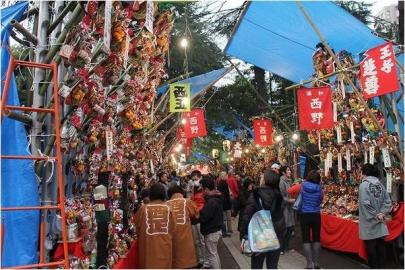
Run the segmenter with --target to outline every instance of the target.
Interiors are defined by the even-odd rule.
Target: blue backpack
[[[261,209],[254,214],[251,219],[248,226],[248,238],[249,244],[251,251],[257,253],[261,253],[269,251],[276,250],[280,248],[280,244],[275,231],[273,224],[270,210],[265,210],[263,207],[261,198],[259,196],[258,200],[258,204]]]

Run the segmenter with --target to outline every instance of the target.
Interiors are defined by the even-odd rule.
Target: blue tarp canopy
[[[193,98],[201,92],[211,85],[212,85],[224,76],[229,72],[230,72],[231,68],[220,68],[222,69],[214,70],[212,71],[204,74],[192,77],[191,78],[180,81],[177,83],[190,83],[191,91],[191,97]],[[157,94],[159,95],[163,94],[168,90],[169,86],[166,84],[157,89]]]
[[[314,71],[312,61],[312,56],[315,46],[321,41],[318,37],[300,10],[296,2],[288,1],[251,1],[246,8],[234,32],[225,49],[226,54],[240,59],[297,83],[310,78]],[[301,3],[331,47],[337,52],[343,49],[352,53],[355,58],[362,52],[385,42],[384,40],[372,34],[369,28],[342,8],[331,2],[303,1]]]
[[[38,263],[38,258],[37,254],[38,246],[39,220],[39,211],[5,211],[1,213],[2,223],[2,229],[4,232],[1,268]],[[28,206],[39,206],[38,188],[36,181],[32,162],[28,160],[3,160],[1,168],[1,203],[2,207]],[[2,131],[1,138],[2,142],[1,151],[2,155],[27,155],[26,149],[27,143],[27,139],[25,129],[23,124],[14,120],[5,117],[2,121]],[[2,90],[4,89],[4,85],[8,64],[10,57],[8,49],[9,45],[9,37],[10,21],[13,19],[19,21],[28,6],[28,2],[21,2],[1,10],[1,70]],[[19,100],[15,80],[13,75],[10,83],[10,87],[7,104],[12,105],[19,105]]]

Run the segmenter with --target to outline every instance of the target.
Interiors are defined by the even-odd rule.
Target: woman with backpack
[[[320,235],[321,223],[320,208],[323,198],[323,193],[320,184],[320,175],[317,170],[313,170],[308,173],[305,181],[302,182],[300,191],[301,201],[298,207],[299,217],[301,226],[303,242],[304,252],[307,262],[306,269],[313,269],[311,268],[319,269]],[[312,233],[312,242],[311,239],[311,231]]]
[[[241,239],[247,237],[249,223],[255,213],[263,209],[266,210],[270,210],[273,224],[279,243],[281,243],[285,232],[285,223],[282,206],[283,204],[283,198],[279,189],[279,183],[280,179],[279,175],[269,169],[264,172],[264,184],[260,187],[253,191],[249,198],[243,214],[242,224],[240,234],[241,232]],[[266,267],[269,269],[277,269],[280,253],[280,249],[260,253],[253,253],[251,260],[251,269],[262,269],[265,258],[266,260]]]

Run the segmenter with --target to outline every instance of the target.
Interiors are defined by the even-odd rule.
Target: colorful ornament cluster
[[[84,188],[83,193],[92,194],[93,189],[98,183],[98,173],[109,172],[108,189],[109,209],[111,213],[108,266],[112,267],[120,258],[125,256],[134,235],[133,225],[123,226],[123,211],[133,212],[135,207],[137,184],[135,178],[141,174],[150,175],[151,170],[162,162],[161,153],[164,142],[159,134],[145,135],[144,129],[151,126],[153,121],[151,116],[153,104],[156,94],[156,88],[167,75],[164,70],[173,22],[171,10],[159,10],[159,6],[156,2],[138,1],[112,1],[111,11],[105,10],[107,1],[89,1],[85,8],[85,15],[79,24],[70,30],[60,52],[63,62],[69,68],[68,78],[63,84],[59,92],[67,112],[61,131],[62,148],[68,161],[67,169],[72,172]],[[144,27],[147,15],[146,5],[153,3],[153,32]],[[125,210],[121,202],[123,190],[127,190],[130,205]],[[79,223],[79,231],[85,229],[94,231],[96,227],[86,228]],[[106,47],[106,32],[110,40],[110,47]],[[106,20],[105,14],[111,14],[111,20]],[[85,205],[92,205],[90,198]]]

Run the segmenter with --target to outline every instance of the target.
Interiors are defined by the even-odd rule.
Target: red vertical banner
[[[178,143],[184,146],[186,155],[188,156],[191,154],[192,146],[192,138],[186,138],[185,135],[184,128],[181,126],[179,126],[177,130],[176,136]]]
[[[266,146],[270,146],[272,143],[272,121],[269,119],[263,118],[259,118],[261,119],[254,119],[253,122],[254,136],[254,140],[257,145]]]
[[[364,98],[367,99],[374,97],[379,96],[399,90],[399,84],[397,74],[396,60],[392,43],[388,42],[377,47],[370,49],[364,54],[366,56],[360,65],[360,78],[361,86]]]
[[[323,129],[333,128],[334,125],[333,118],[332,91],[328,85],[327,87],[307,88],[302,88],[297,90],[298,105],[299,119],[299,124],[300,130]]]
[[[202,137],[207,135],[207,132],[205,122],[205,114],[203,109],[199,108],[195,108],[188,112],[183,113],[183,119],[185,120],[184,129],[185,137],[188,138]]]

